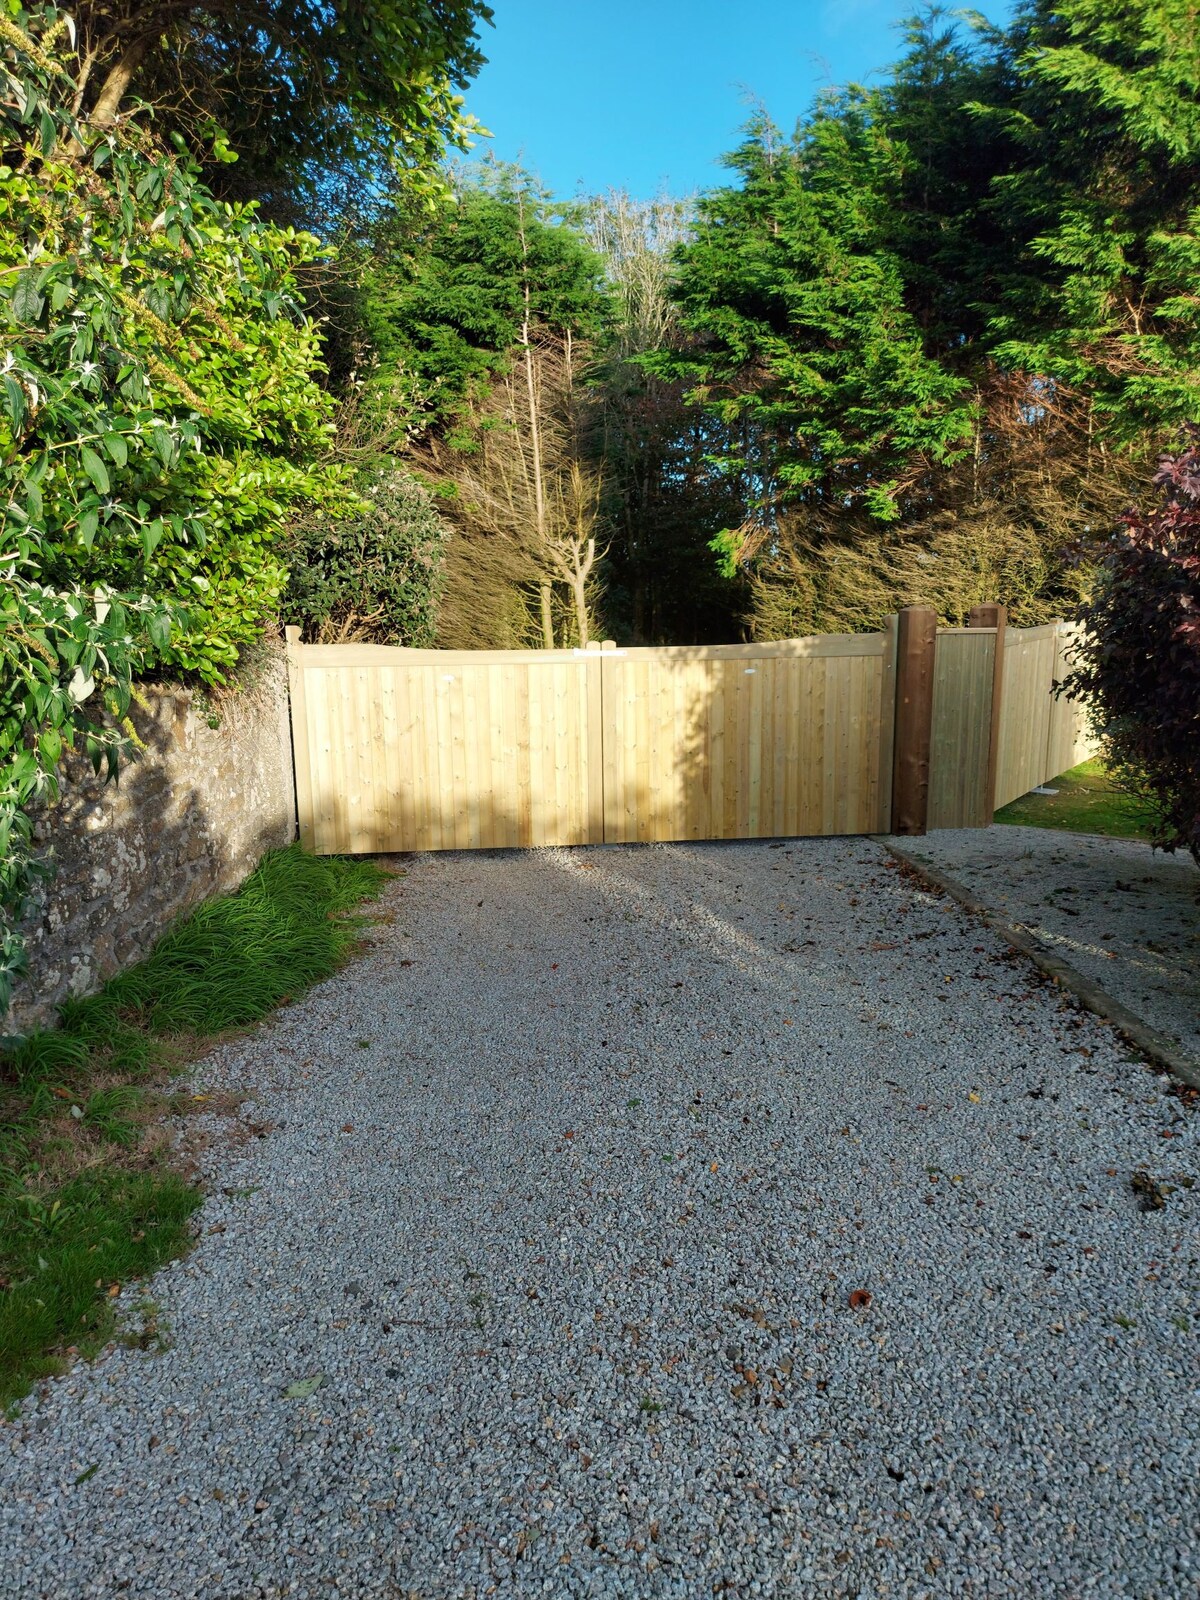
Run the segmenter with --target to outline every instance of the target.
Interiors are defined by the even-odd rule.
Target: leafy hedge
[[[166,149],[132,117],[102,127],[79,122],[72,112],[73,80],[59,59],[74,26],[65,15],[47,6],[0,16],[0,483],[7,525],[0,561],[0,1014],[22,955],[15,928],[32,878],[29,807],[54,797],[62,753],[83,744],[96,765],[114,768],[129,731],[121,729],[136,674],[165,669],[219,683],[277,608],[286,575],[275,545],[293,507],[303,504],[342,514],[358,503],[340,471],[328,465],[332,407],[319,386],[318,329],[301,311],[294,273],[321,251],[315,238],[261,223],[253,209],[215,202],[183,151]]]
[[[1200,866],[1200,427],[1191,426],[1186,449],[1162,460],[1156,479],[1165,501],[1150,514],[1130,510],[1108,548],[1095,595],[1081,613],[1084,630],[1079,662],[1064,688],[1090,701],[1110,760],[1135,791],[1149,800],[1154,818],[1153,843],[1169,851],[1188,849]]]
[[[364,472],[354,483],[363,497],[363,507],[336,521],[324,516],[301,519],[291,532],[286,549],[290,576],[284,600],[285,619],[300,626],[310,642],[330,642],[351,639],[424,648],[433,644],[448,530],[435,510],[432,495],[415,477],[389,465]]]

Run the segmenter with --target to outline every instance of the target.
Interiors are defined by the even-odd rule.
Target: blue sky
[[[643,198],[663,190],[683,195],[722,181],[715,158],[732,146],[748,114],[747,95],[762,102],[780,125],[790,130],[822,85],[871,81],[901,50],[894,24],[916,8],[916,0],[535,0],[492,0],[496,26],[482,30],[482,46],[489,60],[467,95],[467,106],[494,135],[474,152],[491,147],[502,160],[520,160],[560,196],[620,186]],[[976,9],[1000,22],[1012,11],[1008,0],[976,0]]]

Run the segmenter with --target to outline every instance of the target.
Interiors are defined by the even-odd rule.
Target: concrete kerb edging
[[[1059,957],[1044,950],[1035,938],[1025,929],[992,910],[955,879],[884,837],[876,839],[889,853],[933,887],[941,890],[975,915],[1075,995],[1086,1008],[1114,1027],[1125,1040],[1190,1088],[1200,1089],[1200,1065],[1183,1055],[1176,1042],[1146,1024],[1099,985]]]

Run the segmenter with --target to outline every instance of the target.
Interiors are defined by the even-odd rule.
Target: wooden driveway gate
[[[925,654],[912,646],[914,609],[875,634],[828,635],[756,645],[547,651],[453,652],[356,644],[308,645],[287,630],[300,840],[318,853],[357,853],[887,832],[903,788],[903,812],[935,826],[983,825],[999,783],[1025,780],[1032,759],[1040,782],[1072,761],[1043,772],[1055,714],[1045,677],[1058,660],[1059,625],[1050,626],[1050,649],[1025,650],[1022,633],[998,627],[927,631]],[[1003,756],[1002,693],[1022,704],[1023,755]],[[1078,715],[1068,706],[1069,737],[1057,717],[1055,755],[1076,741]],[[1040,757],[1021,698],[1028,693],[1042,718]]]

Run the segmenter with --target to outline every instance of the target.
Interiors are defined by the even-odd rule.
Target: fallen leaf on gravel
[[[342,1125],[341,1131],[345,1133],[350,1133],[354,1131],[353,1124],[351,1123],[347,1123]]]
[[[1149,1172],[1144,1169],[1138,1169],[1133,1173],[1130,1181],[1132,1190],[1139,1198],[1141,1209],[1145,1211],[1161,1210],[1166,1206],[1169,1187],[1163,1185],[1153,1178]]]
[[[857,1289],[850,1293],[848,1300],[849,1307],[854,1310],[867,1309],[872,1303],[872,1296],[869,1290]]]
[[[899,942],[870,941],[868,949],[873,952],[892,950],[899,948]]]
[[[973,1103],[981,1103],[981,1095],[973,1089],[968,1095],[968,1100]]]
[[[413,959],[405,958],[400,961],[399,965],[402,967],[411,967],[414,963]]]
[[[315,1393],[322,1385],[324,1381],[324,1375],[319,1373],[304,1379],[297,1380],[290,1384],[285,1391],[284,1397],[291,1399],[306,1399]]]
[[[83,1471],[74,1480],[76,1487],[87,1481],[97,1473],[99,1469],[100,1463],[96,1463]]]

